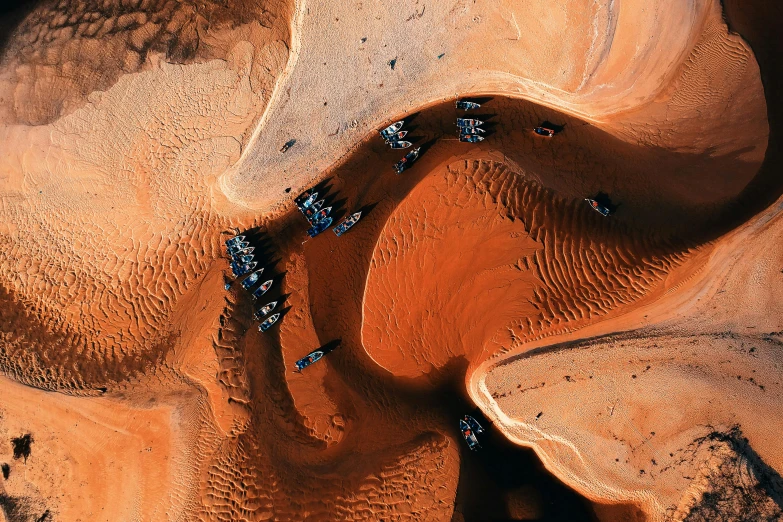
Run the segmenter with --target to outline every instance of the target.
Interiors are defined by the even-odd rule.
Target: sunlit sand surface
[[[783,237],[777,104],[780,8],[760,2],[507,2],[445,0],[430,4],[411,2],[73,2],[28,4],[8,16],[0,69],[0,521],[132,520],[633,520],[774,520],[782,517],[781,453]],[[238,230],[245,232],[272,288],[256,302],[237,282],[224,289],[230,271],[223,243]],[[328,231],[310,240],[292,198],[314,185],[337,221],[360,209],[363,219],[340,238]],[[407,152],[386,148],[376,131],[400,118],[422,155],[397,176],[391,166]],[[470,453],[456,424],[468,412],[487,427],[480,452]],[[455,117],[485,120],[486,140],[472,145],[456,140]],[[252,312],[273,300],[281,319],[263,334]],[[610,197],[616,212],[606,219],[583,201],[601,191]],[[329,354],[298,374],[293,363],[322,346]],[[467,113],[454,109],[458,96],[481,100],[481,109]],[[544,121],[563,129],[549,140],[531,131]]]

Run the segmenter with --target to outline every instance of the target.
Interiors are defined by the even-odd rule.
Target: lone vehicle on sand
[[[587,201],[591,208],[592,208],[601,214],[605,217],[607,217],[611,214],[611,210],[607,207],[601,204],[597,201],[593,199],[589,198],[585,198],[585,201]]]
[[[339,224],[332,230],[338,237],[345,233],[349,229],[358,222],[361,217],[362,212],[360,211],[354,213]]]
[[[456,103],[456,108],[459,109],[466,110],[464,111],[477,109],[481,107],[481,105],[477,103],[463,100],[457,100]]]
[[[554,136],[555,134],[555,130],[546,127],[542,127],[540,126],[533,129],[536,134],[546,137],[550,138]]]
[[[319,360],[324,356],[324,352],[320,350],[315,350],[303,358],[295,362],[296,369],[295,372],[299,373],[305,368],[311,365]]]
[[[418,158],[421,147],[417,147],[411,151],[404,157],[393,166],[394,169],[397,174],[401,174],[405,170]]]
[[[288,150],[296,143],[296,139],[291,139],[288,141],[281,147],[280,152],[284,153]]]
[[[259,331],[263,332],[267,330],[279,319],[280,315],[281,314],[277,313],[268,318],[259,325]]]
[[[475,434],[483,432],[480,425],[471,417],[466,415],[466,416],[459,420],[459,427],[466,442],[471,450],[476,451],[481,447]],[[469,419],[473,421],[472,423],[465,419]],[[476,425],[481,431],[475,429]],[[470,425],[474,423],[474,427]]]
[[[473,429],[476,434],[480,434],[485,431],[475,418],[469,415],[463,415],[463,419],[468,425],[472,429]]]

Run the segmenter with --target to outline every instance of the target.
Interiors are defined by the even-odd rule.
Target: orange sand
[[[0,59],[0,442],[0,459],[11,471],[0,482],[0,520],[470,520],[476,519],[727,520],[780,516],[781,346],[783,235],[776,94],[780,79],[776,7],[713,0],[523,4],[511,2],[444,0],[434,4],[346,2],[104,2],[99,6],[75,0],[33,7],[9,36]],[[250,297],[237,286],[224,292],[222,243],[232,226],[250,232],[284,316],[270,332],[258,334]],[[329,232],[303,244],[305,222],[290,202],[299,190],[320,181],[337,218],[364,208],[362,221],[341,239]],[[381,144],[375,129],[407,114],[407,127],[425,152],[410,170],[396,177],[389,166],[402,156]],[[455,92],[487,97],[480,111],[490,133],[482,144],[466,145],[454,140]],[[454,422],[470,408],[463,389],[493,424],[484,452],[469,454]],[[582,202],[601,189],[620,205],[615,216],[605,220]],[[294,360],[327,343],[338,348],[300,375],[292,372]],[[501,437],[534,450],[548,470],[589,502],[541,471]],[[27,461],[14,458],[10,439],[29,433],[34,439]],[[530,129],[546,119],[566,127],[551,141],[534,135]],[[491,468],[524,461],[510,481]],[[291,138],[298,141],[285,155],[278,148]]]

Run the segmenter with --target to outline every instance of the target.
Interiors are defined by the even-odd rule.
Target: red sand
[[[505,5],[444,3],[396,16],[409,6],[248,4],[132,3],[126,10],[68,2],[34,9],[7,44],[0,72],[0,116],[7,160],[0,168],[0,463],[11,463],[9,476],[0,480],[0,511],[6,519],[99,520],[469,520],[491,518],[638,520],[740,518],[749,505],[774,518],[782,463],[778,446],[780,386],[781,203],[762,209],[780,196],[776,105],[763,100],[779,84],[775,47],[757,47],[761,74],[746,43],[726,29],[718,3],[623,5],[615,24],[610,6],[517,11]],[[222,241],[232,226],[248,230],[274,284],[268,300],[280,300],[281,321],[265,335],[258,332],[249,295],[239,288],[223,291]],[[303,244],[306,223],[289,202],[298,188],[319,181],[338,217],[363,208],[361,222],[341,239],[328,232]],[[367,27],[381,40],[405,33],[398,77],[380,81],[387,62],[347,58],[320,70],[319,63]],[[488,94],[480,115],[490,133],[481,145],[455,141],[452,89]],[[397,111],[424,152],[411,169],[396,177],[390,167],[403,153],[388,150],[373,131]],[[478,405],[494,426],[479,454],[468,453],[454,420],[474,407]],[[770,40],[771,14],[729,3],[726,11],[755,47]],[[449,59],[480,28],[493,41],[446,62],[414,58],[417,49],[449,48]],[[582,201],[602,189],[619,205],[616,215],[604,219]],[[340,340],[338,348],[299,375],[292,363],[312,350]],[[27,462],[14,458],[9,440],[27,432],[35,438]],[[550,39],[534,54],[527,39],[551,34],[579,30],[580,39]],[[550,141],[530,129],[546,119],[565,127]],[[734,468],[755,492],[748,498],[732,496]],[[533,450],[564,486],[504,438]],[[282,156],[278,148],[290,129],[302,129],[297,144]],[[444,16],[452,30],[418,44]],[[492,45],[510,52],[490,59]],[[717,513],[709,498],[726,499]],[[641,44],[651,26],[662,29]]]

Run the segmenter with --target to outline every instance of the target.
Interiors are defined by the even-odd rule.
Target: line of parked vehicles
[[[253,290],[264,272],[264,267],[255,270],[259,263],[253,259],[255,247],[251,246],[245,235],[236,235],[225,242],[227,253],[230,259],[230,268],[235,278],[246,276],[240,283],[243,289],[251,293],[253,301],[260,299],[273,286],[273,279],[267,280]],[[277,306],[277,301],[272,301],[253,313],[255,319],[262,321],[259,326],[259,331],[267,331],[280,317],[280,313],[269,315]],[[230,289],[232,283],[226,283],[226,290]]]
[[[256,287],[264,271],[263,267],[256,270],[254,249],[244,235],[236,235],[225,242],[231,270],[235,278],[246,276],[241,282],[242,288],[250,293],[254,301],[259,299],[273,286],[273,279],[269,279]],[[333,222],[331,214],[332,206],[326,206],[326,199],[318,199],[318,192],[313,189],[309,189],[297,197],[294,202],[309,224],[307,235],[313,238],[331,226]],[[484,140],[485,131],[481,126],[484,122],[474,118],[457,118],[456,122],[459,142],[476,143]],[[400,120],[379,131],[380,136],[391,149],[405,149],[411,147],[413,143],[404,140],[409,131],[401,129],[406,121]],[[459,422],[459,428],[469,448],[474,451],[480,448],[478,435],[485,431],[475,418],[465,415]],[[273,301],[254,311],[253,317],[260,322],[258,331],[265,332],[280,319],[280,312],[272,314],[279,302]],[[300,372],[309,366],[322,359],[329,350],[318,348],[295,362],[295,372]],[[592,208],[606,217],[612,214],[608,197],[600,193],[595,198],[584,198]],[[409,152],[393,166],[395,173],[400,174],[410,167],[419,157],[422,147],[417,147]],[[362,212],[357,210],[332,229],[337,237],[343,235],[360,220]],[[559,130],[545,124],[533,128],[534,134],[552,139]],[[475,110],[482,106],[478,103],[466,100],[456,100],[456,108],[464,111]],[[296,142],[291,139],[284,147],[283,152]]]
[[[234,277],[238,279],[245,276],[240,283],[243,289],[251,293],[251,297],[255,301],[261,298],[273,286],[273,279],[269,279],[260,285],[255,287],[264,272],[264,267],[254,270],[258,263],[254,259],[254,253],[255,247],[251,246],[245,235],[236,235],[225,242],[227,253],[230,259],[230,266]],[[277,322],[281,315],[279,312],[270,315],[278,305],[278,301],[272,301],[254,311],[253,316],[255,320],[261,321],[259,325],[259,331],[264,332]],[[310,353],[295,363],[296,372],[300,372],[308,366],[321,359],[325,352],[319,349]],[[232,284],[226,283],[226,289],[230,288]]]

